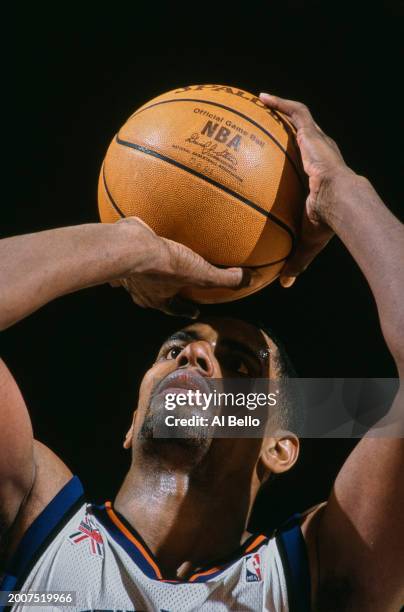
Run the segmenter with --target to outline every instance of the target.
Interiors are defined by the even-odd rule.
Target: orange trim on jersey
[[[115,513],[112,507],[111,502],[106,502],[105,505],[106,510],[109,517],[112,521],[119,529],[138,549],[153,568],[155,571],[159,579],[163,578],[160,570],[152,558],[144,547],[123,524]]]
[[[264,540],[268,539],[263,535],[259,535],[258,537],[254,539],[252,543],[245,549],[244,554],[249,552],[264,541]]]
[[[221,570],[224,566],[218,566],[220,567],[215,567],[205,571],[194,574],[189,578],[189,582],[193,582],[197,578],[201,576],[206,576]],[[255,548],[261,543],[267,539],[265,535],[258,535],[245,550],[242,555],[244,555]]]
[[[107,501],[105,504],[106,511],[110,519],[115,525],[125,536],[130,541],[136,546],[139,551],[153,568],[155,571],[158,578],[163,582],[174,583],[183,582],[180,580],[164,579],[159,568],[153,559],[141,543],[126,527],[118,517],[114,511],[111,502]],[[189,578],[187,582],[192,582],[202,576],[207,576],[217,572],[223,570],[226,565],[217,566],[204,571],[195,573]],[[258,535],[244,551],[243,556],[255,548],[268,538],[263,535]]]
[[[203,572],[199,572],[193,575],[189,578],[189,582],[192,582],[197,578],[201,576],[206,576],[221,570],[223,567],[224,566],[220,567],[215,567],[210,569]]]

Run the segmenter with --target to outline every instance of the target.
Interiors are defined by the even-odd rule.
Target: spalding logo
[[[220,91],[248,100],[264,109],[269,110],[261,100],[257,97],[253,96],[242,90],[237,89],[227,86],[215,85],[208,84],[204,85],[200,85],[186,86],[178,89],[174,93],[182,93],[188,91],[199,91],[208,89],[209,90],[217,92]]]

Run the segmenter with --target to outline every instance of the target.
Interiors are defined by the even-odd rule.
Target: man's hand
[[[220,269],[211,265],[198,255],[181,244],[159,237],[147,225],[137,218],[128,218],[112,224],[96,223],[56,229],[26,235],[7,238],[0,241],[0,330],[7,328],[49,302],[63,295],[88,287],[108,282],[114,285],[122,284],[139,306],[156,308],[168,313],[192,317],[197,315],[197,307],[176,296],[185,287],[221,288],[237,288],[249,283],[249,274],[238,268]]]
[[[300,239],[294,254],[286,263],[280,275],[280,281],[283,287],[291,287],[299,273],[304,271],[314,258],[325,246],[333,235],[333,231],[325,222],[327,207],[332,206],[333,193],[337,191],[339,182],[349,179],[354,173],[347,167],[335,142],[323,132],[315,122],[306,106],[299,102],[283,99],[263,92],[259,97],[268,107],[285,115],[297,130],[296,138],[300,149],[304,169],[309,179],[309,192],[302,218]]]
[[[110,283],[114,286],[121,284],[127,289],[135,303],[142,307],[149,307],[158,309],[168,314],[173,314],[195,318],[199,314],[197,306],[177,295],[181,289],[188,286],[208,288],[223,287],[236,289],[247,284],[249,280],[248,274],[240,268],[219,269],[213,266],[186,246],[170,240],[157,236],[150,227],[138,218],[128,218],[118,222],[118,224],[137,224],[139,235],[138,239],[142,244],[145,256],[141,265],[137,264],[136,268],[129,272],[125,278]]]

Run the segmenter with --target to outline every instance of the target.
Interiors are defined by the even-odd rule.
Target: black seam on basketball
[[[306,188],[304,181],[295,163],[286,150],[282,145],[269,131],[262,127],[262,126],[239,111],[227,106],[213,101],[183,98],[166,100],[152,104],[133,113],[130,118],[158,105],[176,102],[197,102],[202,104],[206,104],[219,107],[238,115],[256,127],[269,137],[274,143],[284,154],[292,166],[296,174],[303,189],[305,190]]]
[[[103,182],[105,190],[110,201],[112,205],[118,214],[123,218],[125,218],[125,217],[124,213],[120,210],[118,206],[114,200],[110,192],[106,181],[105,170],[105,164],[103,164],[102,172],[103,178]]]
[[[288,255],[281,259],[266,263],[262,264],[254,265],[232,264],[232,267],[248,268],[253,269],[259,269],[272,266],[287,260],[293,249],[293,246],[292,249]],[[122,218],[126,218],[115,202],[109,190],[106,180],[105,171],[105,167],[103,163],[102,171],[104,188],[111,203],[115,209]],[[208,262],[216,267],[225,269],[229,267],[229,265],[220,264],[216,263]]]
[[[245,264],[239,264],[237,263],[225,265],[226,264],[219,264],[209,261],[210,264],[216,267],[225,269],[229,267],[237,267],[249,269],[259,269],[272,266],[286,261],[290,255],[290,252],[288,255],[278,260],[262,264],[253,265]]]
[[[244,197],[227,187],[189,167],[173,159],[140,145],[120,139],[119,134],[116,134],[116,142],[121,145],[137,150],[143,153],[154,157],[177,167],[199,178],[232,196],[255,210],[272,221],[288,233],[291,239],[291,249],[288,255],[291,253],[294,248],[295,240],[295,235],[288,225],[271,213],[262,208],[258,205]]]

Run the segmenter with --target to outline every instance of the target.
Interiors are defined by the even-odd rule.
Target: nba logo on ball
[[[261,562],[259,553],[255,553],[255,554],[247,556],[245,559],[245,582],[258,582],[262,580],[261,567]]]

